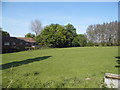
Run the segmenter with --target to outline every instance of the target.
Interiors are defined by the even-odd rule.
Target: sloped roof
[[[15,42],[21,42],[22,41],[34,43],[37,42],[32,38],[20,37],[2,37],[3,42],[4,41]]]
[[[18,39],[25,40],[23,41],[30,42],[34,42],[32,43],[36,42],[33,38],[21,37],[15,37]]]

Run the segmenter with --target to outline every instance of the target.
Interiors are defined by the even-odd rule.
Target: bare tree
[[[42,27],[42,22],[41,24],[40,20],[35,20],[31,22],[31,29],[34,33],[35,31],[36,36],[39,35],[43,28]]]

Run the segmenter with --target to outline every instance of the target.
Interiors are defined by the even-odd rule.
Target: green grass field
[[[116,67],[115,69],[116,61],[115,57],[118,56],[118,47],[74,47],[72,48],[64,48],[46,49],[36,50],[19,52],[15,53],[3,54],[2,57],[3,72],[2,73],[3,87],[8,88],[97,88],[104,87],[103,81],[104,73],[118,73],[118,71]]]

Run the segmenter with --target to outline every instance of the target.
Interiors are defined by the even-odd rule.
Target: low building
[[[104,81],[106,84],[108,88],[120,88],[120,75],[116,74],[106,73],[105,72]]]
[[[17,51],[25,50],[37,44],[35,40],[33,38],[19,37],[2,37],[2,52],[5,53]]]

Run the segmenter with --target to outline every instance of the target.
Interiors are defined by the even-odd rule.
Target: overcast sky
[[[28,32],[33,33],[30,29],[30,24],[32,20],[38,19],[41,21],[43,26],[50,25],[51,23],[56,24],[66,25],[69,23],[73,24],[77,30],[78,35],[79,34],[83,34],[85,33],[88,26],[92,24],[102,24],[103,22],[107,22],[114,21],[118,19],[118,3],[116,2],[15,2],[2,2],[2,27],[4,30],[9,32],[11,36],[20,37],[24,37]]]

